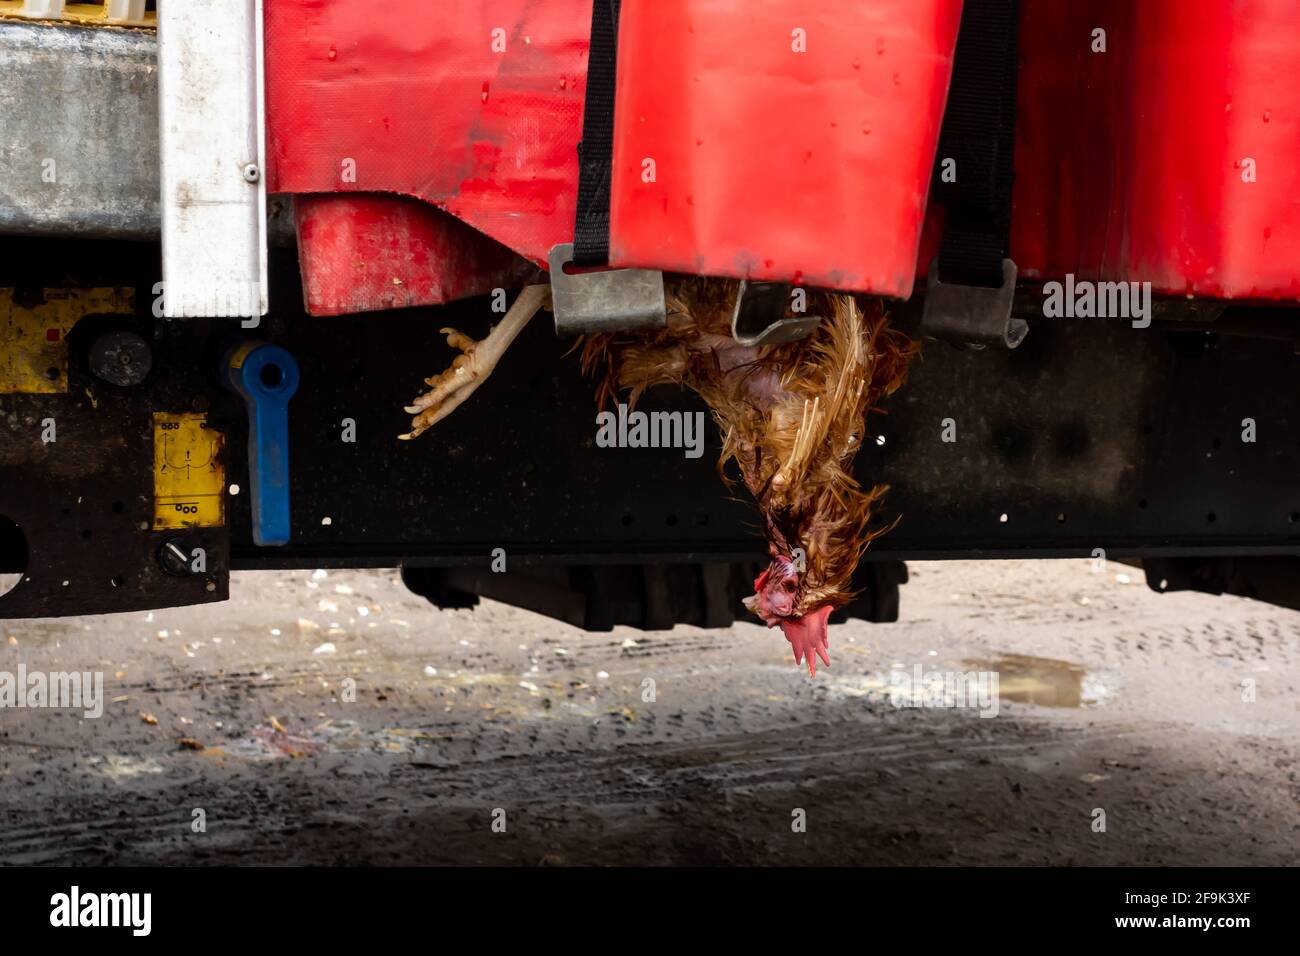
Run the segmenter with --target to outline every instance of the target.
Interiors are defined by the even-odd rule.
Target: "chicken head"
[[[792,647],[797,665],[806,659],[810,675],[816,677],[817,657],[829,668],[827,620],[833,608],[829,605],[819,606],[801,615],[796,613],[800,586],[799,573],[791,559],[778,555],[754,582],[755,594],[744,600],[744,604],[770,627],[779,625]]]

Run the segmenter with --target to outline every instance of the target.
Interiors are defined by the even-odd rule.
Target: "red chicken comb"
[[[815,609],[800,617],[783,619],[779,621],[781,627],[787,640],[791,643],[797,665],[803,662],[806,656],[810,676],[816,677],[816,658],[820,657],[824,664],[829,668],[827,620],[833,608],[827,605]]]

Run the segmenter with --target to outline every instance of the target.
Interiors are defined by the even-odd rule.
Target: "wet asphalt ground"
[[[114,616],[0,622],[0,671],[103,671],[105,714],[96,720],[68,710],[0,709],[0,864],[436,864],[440,865],[901,864],[1296,864],[1300,855],[1300,614],[1241,599],[1149,592],[1134,569],[1079,560],[913,563],[898,624],[832,627],[830,668],[812,679],[794,667],[780,634],[748,623],[721,630],[589,633],[490,601],[471,611],[439,612],[402,588],[395,571],[237,573],[229,604]],[[898,708],[893,673],[916,674],[998,673],[997,716],[981,717],[978,707]]]

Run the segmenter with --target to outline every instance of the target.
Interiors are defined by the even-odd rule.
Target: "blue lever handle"
[[[249,422],[248,456],[252,502],[252,538],[258,546],[284,545],[290,540],[290,477],[288,431],[288,403],[297,390],[300,378],[298,365],[290,353],[280,346],[258,342],[248,342],[234,349],[226,358],[226,384],[243,398],[247,406]]]

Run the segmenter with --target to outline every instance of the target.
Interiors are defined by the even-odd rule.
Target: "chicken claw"
[[[447,344],[461,352],[444,372],[424,380],[430,389],[419,396],[404,410],[413,415],[411,432],[397,436],[403,440],[413,439],[449,415],[465,401],[492,372],[505,351],[539,309],[549,307],[550,285],[539,284],[525,287],[502,319],[483,340],[477,341],[452,327],[439,330],[447,337]]]

